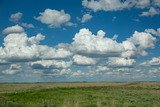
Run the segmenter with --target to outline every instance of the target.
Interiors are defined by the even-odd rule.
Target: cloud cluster
[[[7,36],[5,36],[3,45],[0,49],[0,66],[7,65],[12,65],[7,69],[2,71],[3,74],[15,74],[21,71],[21,67],[14,65],[19,63],[29,67],[25,69],[35,70],[40,70],[42,75],[58,76],[61,75],[72,75],[72,77],[77,76],[90,75],[83,72],[79,68],[83,67],[85,71],[90,69],[87,67],[97,67],[95,72],[107,72],[113,68],[131,68],[136,66],[136,58],[139,56],[143,56],[147,55],[147,50],[154,48],[157,40],[157,35],[159,35],[159,29],[156,30],[152,29],[147,29],[143,32],[135,31],[132,36],[121,42],[118,42],[117,39],[109,38],[104,31],[100,30],[95,35],[88,29],[84,28],[80,29],[78,33],[76,33],[73,39],[73,42],[69,44],[58,44],[57,46],[51,47],[45,45],[41,45],[40,42],[45,39],[45,36],[40,33],[34,36],[28,36],[22,27],[17,25],[6,28],[3,32]],[[159,60],[159,59],[154,58],[153,61],[148,61],[142,65],[157,65]],[[44,73],[44,71],[48,71],[50,73]]]
[[[46,24],[50,27],[52,28],[61,27],[63,25],[69,25],[67,24],[71,25],[68,23],[72,23],[70,22],[71,16],[70,15],[64,12],[64,10],[59,11],[57,10],[56,10],[52,9],[54,10],[50,9],[45,9],[45,11],[40,13],[40,16],[36,17],[35,19],[40,21],[42,23]]]
[[[139,32],[135,31],[133,35],[125,40],[119,43],[114,39],[109,38],[105,37],[105,32],[104,32],[101,30],[98,31],[96,35],[92,34],[92,32],[87,29],[84,28],[80,30],[79,33],[76,33],[72,43],[72,51],[77,54],[80,54],[73,57],[75,63],[78,65],[95,65],[97,61],[97,59],[92,59],[94,58],[98,58],[102,57],[104,58],[108,58],[107,63],[108,66],[131,66],[136,62],[135,59],[136,57],[141,56],[145,56],[148,54],[146,50],[147,49],[156,47],[155,46],[155,44],[157,40],[156,37],[153,36],[152,33],[146,32]],[[89,58],[84,58],[87,57]]]
[[[104,32],[101,30],[100,29],[97,33],[97,35],[92,34],[92,32],[87,29],[84,28],[79,31],[79,33],[76,33],[75,37],[72,39],[74,40],[72,43],[73,49],[76,53],[92,57],[117,57],[132,58],[137,56],[140,55],[144,56],[148,53],[144,50],[150,48],[154,48],[156,42],[156,38],[151,35],[150,33],[144,32],[137,32],[136,30],[132,36],[121,43],[119,43],[115,40],[110,38],[105,37],[105,32]]]
[[[160,7],[160,3],[159,0],[123,0],[125,1],[121,0],[83,0],[82,3],[83,6],[92,10],[95,12],[103,10],[104,11],[118,11],[120,10],[134,8],[143,9],[148,8],[146,9],[151,8],[146,12],[141,12],[143,13],[139,16],[151,16],[156,15],[160,13],[158,8]]]
[[[83,6],[93,10],[94,12],[102,10],[107,11],[113,11],[122,10],[123,8],[127,8],[128,4],[128,2],[121,3],[121,1],[117,0],[98,0],[100,1],[92,0],[88,1],[90,0],[83,0],[82,3]]]
[[[46,37],[41,34],[40,33],[35,36],[29,37],[28,36],[25,32],[19,32],[14,33],[10,31],[14,30],[12,28],[15,28],[15,26],[11,26],[13,27],[9,27],[12,29],[7,30],[9,34],[4,38],[4,47],[0,47],[0,59],[5,61],[8,62],[22,62],[38,60],[43,59],[59,59],[68,57],[72,55],[72,53],[70,51],[63,49],[60,48],[58,49],[51,47],[49,47],[45,45],[39,45],[40,41],[44,39]],[[16,24],[16,28],[19,27],[17,28],[21,27],[17,25]]]
[[[97,11],[103,10],[106,11],[115,11],[125,9],[129,8],[128,9],[133,7],[140,8],[144,8],[150,5],[151,1],[150,3],[150,0],[127,0],[123,1],[119,0],[98,0],[100,1],[92,0],[83,0],[82,4],[83,6],[88,8],[91,9],[96,12]]]

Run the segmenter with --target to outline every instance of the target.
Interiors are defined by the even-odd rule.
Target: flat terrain
[[[160,107],[160,82],[135,82],[117,83],[103,82],[87,83],[83,82],[85,83],[0,83],[0,107]]]

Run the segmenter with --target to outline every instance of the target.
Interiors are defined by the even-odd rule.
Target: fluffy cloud
[[[43,60],[39,61],[33,62],[30,64],[32,68],[37,69],[64,69],[70,67],[72,65],[72,61],[67,62],[63,61],[53,60]]]
[[[39,44],[41,40],[44,40],[45,38],[45,36],[44,36],[40,33],[35,36],[29,38],[29,42],[32,44]]]
[[[126,7],[130,4],[126,1],[123,3],[119,0],[98,0],[100,1],[92,0],[83,0],[82,3],[83,6],[88,8],[91,9],[96,12],[97,11],[101,10],[108,11],[113,11],[122,10],[124,8],[128,8]]]
[[[0,57],[1,58],[3,58],[10,61],[19,61],[32,60],[32,59],[34,60],[38,58],[39,50],[38,51],[39,46],[35,44],[31,44],[34,42],[32,41],[38,41],[36,40],[31,39],[33,38],[29,38],[28,39],[27,34],[23,33],[14,33],[7,35],[4,39],[4,46],[5,46],[2,51]]]
[[[135,45],[131,42],[126,40],[127,41],[123,41],[122,43],[125,50],[121,53],[121,57],[125,58],[136,57],[137,53],[137,49]]]
[[[146,56],[148,53],[147,54],[146,49],[150,48],[154,48],[155,46],[155,42],[156,44],[157,39],[150,34],[151,33],[145,32],[139,32],[135,31],[133,35],[131,37],[124,41],[122,43],[125,50],[121,53],[121,57],[126,58],[134,58],[138,56],[138,55],[142,56]]]
[[[141,13],[140,16],[150,16],[159,15],[160,14],[160,10],[158,9],[153,8],[155,7],[151,7],[148,11],[144,12]]]
[[[143,12],[139,15],[142,16],[152,16],[160,14],[160,10],[157,8],[160,7],[160,3],[159,0],[83,0],[82,3],[83,6],[94,11],[95,12],[103,10],[104,11],[117,11],[125,9],[136,8],[144,10],[144,9],[149,8],[150,8],[149,11],[145,12]]]
[[[125,58],[113,57],[110,58],[108,58],[108,60],[107,64],[110,66],[116,66],[114,67],[121,66],[132,66],[135,62],[135,60],[133,59],[126,58],[128,59]]]
[[[83,6],[87,8],[92,9],[94,12],[102,10],[105,11],[116,11],[124,9],[128,9],[134,7],[138,8],[142,8],[142,9],[151,5],[151,1],[149,0],[127,0],[123,1],[119,0],[98,0],[100,1],[94,0],[83,0],[82,3]]]
[[[97,35],[91,34],[93,33],[88,30],[84,28],[80,30],[78,34],[77,32],[75,36],[73,39],[72,46],[71,50],[81,55],[92,57],[117,57],[130,58],[134,58],[138,56],[138,55],[143,56],[147,55],[146,49],[150,48],[154,48],[156,41],[157,41],[155,37],[153,37],[150,33],[144,32],[139,32],[135,31],[133,35],[129,38],[124,41],[121,42],[123,43],[119,43],[114,39],[105,37],[105,32],[104,32],[101,30],[97,32]]]
[[[48,25],[50,25],[48,26],[52,28],[56,27],[59,27],[65,24],[69,23],[69,22],[71,18],[72,17],[68,14],[64,12],[64,10],[59,11],[57,10],[47,9],[43,12],[39,14],[41,15],[36,18],[37,20],[42,21],[40,22]]]
[[[46,37],[41,34],[40,33],[35,36],[29,37],[26,33],[22,32],[16,33],[11,33],[7,35],[4,39],[4,47],[0,47],[0,60],[3,62],[0,64],[6,64],[14,62],[24,62],[28,61],[47,60],[61,59],[68,58],[72,58],[75,65],[93,65],[97,63],[96,59],[94,58],[101,57],[116,57],[123,58],[118,60],[123,60],[132,58],[136,58],[138,54],[139,55],[143,56],[147,55],[146,49],[155,47],[156,38],[151,35],[150,33],[146,32],[139,32],[135,31],[135,33],[129,38],[121,43],[119,43],[115,40],[114,39],[105,37],[105,33],[101,30],[98,31],[96,35],[92,34],[92,32],[87,29],[83,28],[79,32],[75,34],[74,41],[70,44],[60,44],[56,47],[49,47],[45,45],[40,45],[40,41],[42,41]],[[19,27],[21,26],[15,25]]]
[[[133,36],[128,39],[128,41],[132,42],[134,45],[138,45],[138,48],[142,49],[153,48],[155,46],[156,38],[154,37],[149,33],[143,32],[139,32],[135,31],[133,35],[131,35]]]
[[[11,21],[16,22],[17,22],[22,18],[23,14],[20,12],[18,12],[14,14],[11,14],[10,19]]]
[[[3,30],[3,34],[17,33],[21,33],[25,31],[24,30],[21,26],[17,25],[9,27],[8,27]]]
[[[40,34],[37,35],[33,37],[29,38],[27,36],[25,33],[20,33],[22,34],[11,34],[7,36],[4,40],[4,44],[5,48],[4,49],[5,55],[2,55],[7,57],[9,61],[27,61],[31,60],[46,59],[51,59],[64,58],[72,55],[72,53],[71,52],[64,49],[57,49],[43,45],[39,45],[37,44],[41,41],[39,40],[45,39],[43,38],[45,37]]]
[[[45,36],[40,33],[34,36],[29,36],[24,32],[12,32],[5,36],[3,45],[0,49],[0,66],[5,64],[12,65],[9,69],[2,71],[3,74],[15,74],[19,72],[21,68],[11,64],[16,63],[20,63],[24,62],[25,67],[31,71],[42,71],[42,74],[47,76],[50,75],[54,76],[69,75],[73,77],[76,76],[89,76],[91,72],[85,72],[79,71],[82,69],[87,71],[89,66],[97,69],[92,69],[94,75],[93,71],[97,72],[97,74],[101,72],[102,74],[107,71],[108,75],[114,72],[114,76],[118,70],[118,72],[125,71],[118,68],[130,68],[137,65],[136,62],[136,57],[139,55],[143,56],[147,54],[147,49],[154,47],[156,42],[156,37],[151,35],[157,35],[158,30],[160,29],[154,30],[155,29],[145,30],[145,32],[139,32],[135,31],[133,35],[125,40],[121,42],[116,42],[117,39],[109,38],[105,36],[105,32],[101,30],[98,31],[97,34],[93,34],[92,32],[85,28],[76,33],[71,44],[59,44],[54,47],[50,47],[46,45],[41,45],[40,42],[45,39]],[[158,65],[159,61],[158,63],[155,59],[151,63],[157,63],[153,65]],[[47,74],[51,72],[53,74]],[[75,66],[77,67],[75,71]],[[43,72],[44,71],[49,71],[47,72]],[[114,70],[112,69],[117,68]]]
[[[160,36],[160,28],[157,28],[157,30],[151,29],[146,29],[145,32],[150,33],[157,36]]]
[[[141,65],[148,66],[155,66],[160,65],[160,57],[153,57],[151,60],[143,62]]]
[[[125,50],[136,50],[136,48],[134,44],[132,42],[128,41],[123,41],[122,43],[124,47]]]
[[[4,39],[4,44],[5,48],[17,48],[15,47],[19,48],[24,46],[25,47],[30,46],[34,44],[38,44],[40,41],[41,40],[45,39],[43,38],[45,37],[41,34],[38,34],[35,36],[28,38],[26,33],[14,33],[7,35]]]
[[[95,59],[84,56],[79,55],[75,55],[74,54],[73,59],[74,64],[79,65],[83,65],[81,66],[88,65],[86,66],[91,65],[95,65],[97,62]]]
[[[73,39],[74,40],[72,44],[75,51],[79,53],[80,54],[88,54],[92,55],[96,54],[100,55],[101,53],[101,55],[105,54],[106,56],[106,54],[111,55],[119,53],[123,51],[124,49],[123,45],[121,43],[117,43],[117,42],[109,38],[104,37],[106,33],[101,30],[100,29],[97,33],[97,35],[92,34],[92,32],[91,32],[87,29],[84,28],[80,30],[78,34],[77,32],[75,36]]]
[[[38,35],[31,37],[27,37],[29,36],[25,33],[23,32],[21,33],[12,33],[7,35],[4,39],[4,48],[0,47],[0,59],[5,61],[12,62],[31,61],[43,59],[56,59],[65,58],[71,56],[72,54],[71,52],[65,49],[61,48],[56,49],[56,48],[45,46],[47,45],[39,45],[40,41],[44,39],[46,37],[41,34],[36,34]]]
[[[81,22],[84,23],[90,20],[93,16],[89,14],[84,14],[82,18]]]

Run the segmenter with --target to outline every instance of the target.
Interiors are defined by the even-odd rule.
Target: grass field
[[[0,86],[0,107],[160,107],[160,83],[158,82],[139,82],[119,83],[98,82],[96,83],[13,83],[15,84],[7,83],[1,83]]]

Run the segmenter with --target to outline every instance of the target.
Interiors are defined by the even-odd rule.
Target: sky
[[[114,82],[135,81],[160,81],[160,5],[160,0],[67,0],[69,1],[61,0],[22,0],[24,1],[16,0],[0,0],[0,68],[0,82],[63,82],[86,81],[110,81]]]

